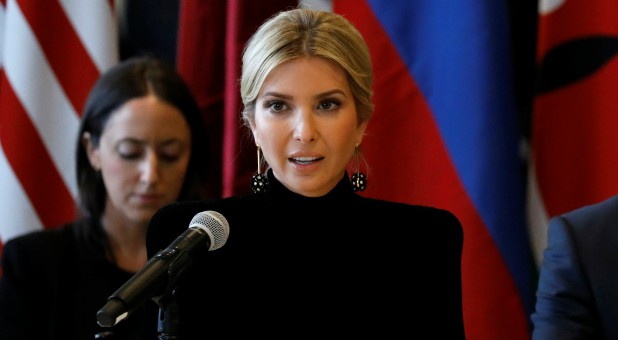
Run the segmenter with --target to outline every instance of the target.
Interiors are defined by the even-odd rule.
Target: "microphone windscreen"
[[[221,214],[215,211],[210,210],[201,212],[195,215],[191,221],[189,228],[200,228],[209,234],[211,242],[208,250],[210,251],[218,249],[225,244],[229,235],[229,224],[226,218]]]
[[[201,201],[187,201],[170,204],[158,210],[152,218],[147,229],[146,241],[148,258],[150,258],[169,245],[180,235],[185,232],[196,214],[209,210],[208,205]],[[210,242],[213,243],[214,237]]]

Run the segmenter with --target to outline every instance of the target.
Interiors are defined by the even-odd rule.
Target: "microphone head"
[[[189,228],[200,228],[209,235],[211,241],[209,251],[215,250],[223,246],[227,241],[229,234],[229,223],[223,215],[215,211],[210,210],[197,213],[191,221]]]

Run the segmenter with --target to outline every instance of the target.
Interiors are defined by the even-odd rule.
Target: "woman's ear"
[[[98,172],[101,168],[101,164],[99,152],[98,148],[93,145],[92,138],[89,132],[84,132],[81,139],[81,142],[87,154],[90,163],[93,168]]]
[[[356,141],[358,144],[362,144],[363,137],[365,136],[365,132],[368,124],[368,121],[364,121],[358,126],[357,131],[357,136]]]
[[[256,130],[255,122],[254,121],[250,121],[250,125],[251,133],[252,133],[255,145],[261,145],[259,139],[258,134]]]

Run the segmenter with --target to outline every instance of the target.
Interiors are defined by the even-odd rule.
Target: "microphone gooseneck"
[[[196,214],[191,221],[188,229],[166,248],[160,251],[150,259],[146,265],[109,297],[107,302],[97,313],[97,322],[103,327],[112,327],[127,317],[149,299],[159,297],[175,285],[177,281],[188,269],[192,263],[195,253],[206,248],[210,251],[221,248],[227,241],[229,234],[229,224],[225,217],[216,211],[209,210]]]

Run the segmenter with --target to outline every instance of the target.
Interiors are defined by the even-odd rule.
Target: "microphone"
[[[210,251],[218,249],[225,244],[229,235],[229,224],[225,217],[217,212],[209,210],[196,214],[191,221],[188,229],[182,234],[165,249],[160,251],[150,259],[146,265],[108,298],[108,302],[97,312],[97,323],[103,327],[111,327],[123,320],[149,299],[162,295],[167,289],[171,288],[190,266],[194,254],[205,247]]]

